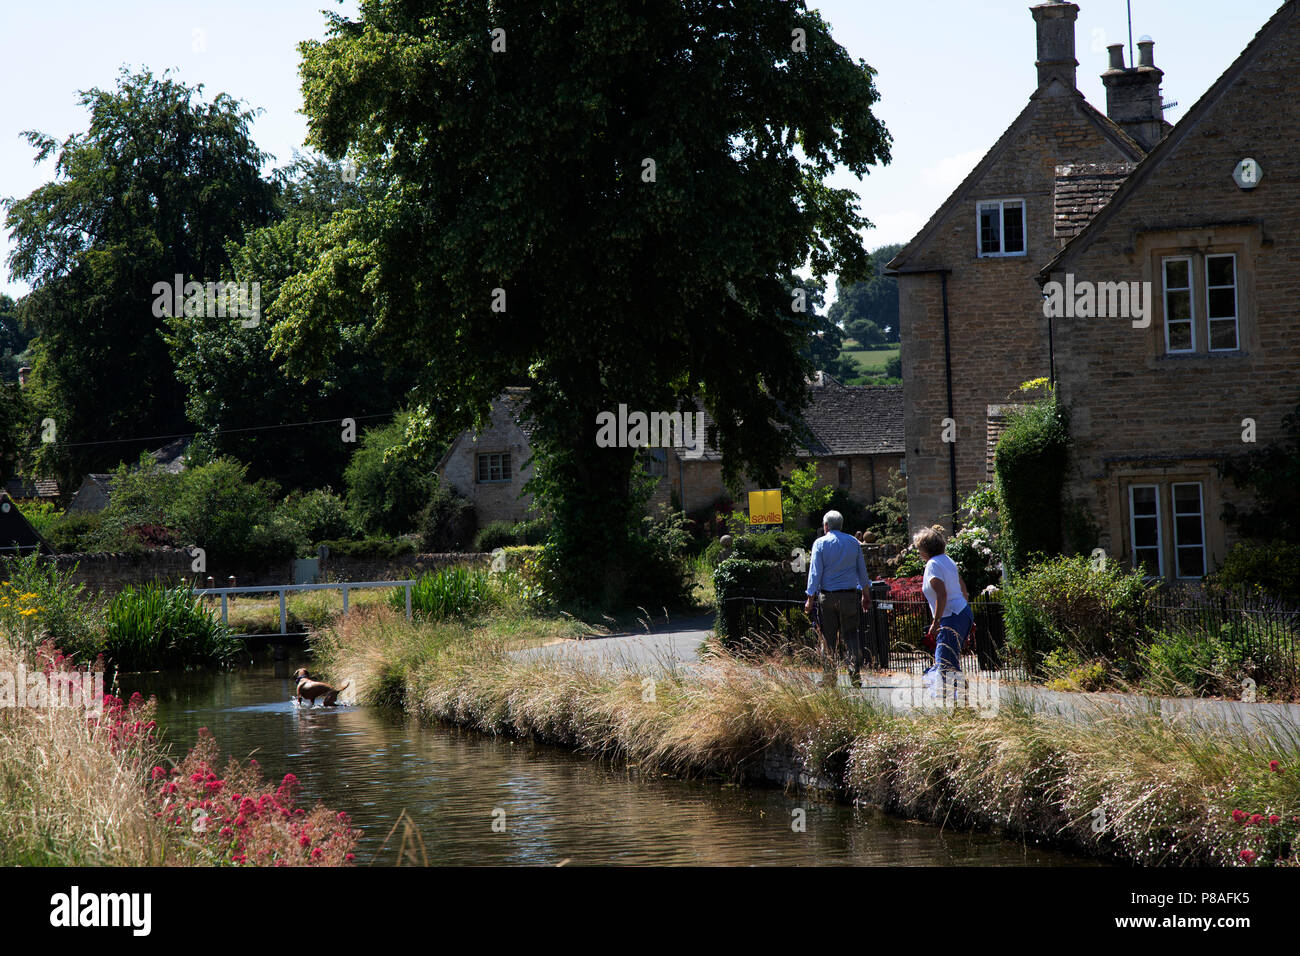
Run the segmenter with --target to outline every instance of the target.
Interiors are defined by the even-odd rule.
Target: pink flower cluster
[[[350,829],[347,813],[332,811],[320,804],[310,811],[293,806],[300,787],[296,776],[288,773],[274,791],[262,779],[255,760],[243,766],[231,758],[221,776],[216,771],[217,747],[209,731],[201,729],[199,742],[184,760],[170,771],[155,765],[150,776],[158,807],[156,815],[169,825],[190,830],[193,838],[219,859],[234,865],[288,866],[341,866],[354,862],[354,847],[362,831]]]
[[[117,752],[130,747],[151,745],[155,739],[156,722],[153,717],[157,702],[151,699],[147,703],[137,691],[127,702],[106,692],[103,697],[101,717],[90,716],[87,720],[93,735],[106,740],[111,750]]]
[[[1240,809],[1234,809],[1231,814],[1232,822],[1242,828],[1241,840],[1251,845],[1238,851],[1235,857],[1246,865],[1265,865],[1294,864],[1293,847],[1300,832],[1300,815],[1290,815],[1289,820],[1281,814],[1248,813]],[[1268,766],[1271,773],[1283,773],[1283,768],[1278,760],[1271,760]]]

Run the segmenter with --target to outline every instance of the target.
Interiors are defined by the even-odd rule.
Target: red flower
[[[310,835],[304,834],[300,836],[299,841],[300,845],[305,848],[310,845],[311,840]]]
[[[1281,767],[1279,761],[1275,760],[1271,760],[1269,764],[1270,770],[1274,772],[1281,772]]]
[[[1274,814],[1269,816],[1268,820],[1270,824],[1275,825],[1281,822],[1281,816]]]
[[[1256,858],[1256,854],[1252,851],[1248,849],[1240,851],[1239,858],[1247,864],[1253,863]]]
[[[323,851],[320,847],[316,847],[318,848],[313,849],[311,855],[311,860],[319,860],[323,855]]]
[[[1246,820],[1247,816],[1244,812],[1239,809],[1232,810],[1232,818],[1234,822],[1239,824]]]
[[[152,770],[152,780],[158,780],[166,776],[166,771],[160,766],[155,766]]]

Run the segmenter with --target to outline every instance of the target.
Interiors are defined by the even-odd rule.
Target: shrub
[[[1031,669],[1039,667],[1050,653],[1060,649],[1074,654],[1080,661],[1107,660],[1133,675],[1143,619],[1154,592],[1137,572],[1127,572],[1114,563],[1097,564],[1085,556],[1052,558],[1016,577],[1002,593],[1008,642]]]
[[[1279,541],[1267,543],[1252,541],[1240,541],[1227,552],[1222,566],[1209,576],[1207,583],[1210,587],[1221,591],[1244,590],[1260,590],[1277,597],[1290,600],[1300,600],[1300,545]]]
[[[803,577],[792,573],[787,562],[780,562],[750,559],[738,556],[733,556],[721,562],[714,571],[713,579],[716,598],[716,629],[720,637],[726,639],[734,636],[741,608],[727,602],[745,590],[757,590],[785,593],[794,599],[803,593]]]
[[[806,549],[805,534],[799,531],[768,531],[738,536],[733,539],[733,546],[736,554],[742,558],[757,561],[791,562],[794,550]]]
[[[1058,555],[1062,548],[1063,504],[1062,499],[1069,443],[1067,415],[1052,395],[1011,415],[995,451],[996,486],[1000,505],[1004,558],[1014,573],[1027,567],[1031,554]]]
[[[804,466],[795,469],[783,485],[784,515],[786,522],[795,527],[802,527],[819,522],[828,507],[835,490],[819,477],[816,462],[809,462]]]
[[[888,553],[900,552],[909,545],[907,491],[906,481],[897,469],[892,469],[889,476],[889,490],[869,507],[870,529],[876,534],[876,542]]]
[[[418,516],[418,523],[421,549],[428,553],[444,553],[468,550],[474,539],[477,526],[477,515],[473,503],[447,486],[440,483],[433,491],[428,501]]]
[[[0,609],[0,621],[10,635],[29,650],[42,640],[52,640],[64,652],[81,663],[93,659],[102,648],[102,623],[99,609],[85,595],[85,585],[72,582],[76,568],[60,572],[55,563],[35,553],[11,560],[7,564],[8,581],[4,582],[3,605]]]
[[[428,503],[435,486],[434,468],[438,461],[433,449],[418,451],[407,448],[407,426],[410,419],[409,413],[400,413],[390,424],[366,430],[345,471],[346,499],[363,530],[369,533],[397,535],[414,530],[421,511]]]
[[[491,607],[493,603],[493,592],[489,574],[482,569],[456,566],[421,575],[411,589],[411,605],[413,615],[428,620],[442,620],[446,618],[469,616]],[[390,592],[389,603],[395,610],[405,612],[405,588],[395,588]]]
[[[475,539],[474,550],[480,552],[490,552],[500,548],[515,547],[529,545],[540,545],[545,542],[549,526],[545,519],[536,519],[517,522],[499,521],[490,523],[480,530]]]
[[[353,523],[344,500],[327,487],[302,493],[296,492],[285,498],[278,507],[277,511],[295,525],[307,546],[313,546],[322,541],[346,538],[353,533]]]
[[[188,584],[166,589],[157,583],[137,587],[127,587],[110,601],[105,612],[106,654],[119,669],[127,671],[217,666],[230,667],[244,652],[243,645],[218,618],[213,610],[201,604]]]
[[[948,541],[946,552],[957,566],[970,594],[977,595],[989,585],[998,583],[1001,578],[997,553],[994,548],[993,534],[986,528],[972,525],[963,528]]]
[[[99,532],[101,521],[99,513],[74,512],[70,513],[65,512],[49,525],[43,535],[56,554],[70,554],[84,552],[90,550]]]

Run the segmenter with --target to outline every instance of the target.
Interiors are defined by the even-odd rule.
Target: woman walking
[[[937,528],[928,528],[918,532],[912,540],[925,564],[922,588],[933,618],[926,636],[935,639],[935,662],[925,673],[925,684],[933,689],[941,682],[946,686],[949,672],[960,672],[961,649],[973,625],[973,614],[969,604],[967,589],[956,565],[946,554],[946,540]]]

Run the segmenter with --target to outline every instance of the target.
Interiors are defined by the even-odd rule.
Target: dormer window
[[[1023,200],[1001,200],[977,203],[979,253],[981,257],[1021,256],[1026,254],[1025,227],[1025,204]]]

